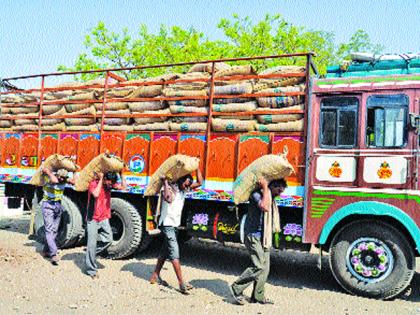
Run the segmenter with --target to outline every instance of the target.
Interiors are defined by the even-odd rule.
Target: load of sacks
[[[105,79],[98,79],[86,82],[75,82],[65,83],[54,87],[60,90],[44,92],[43,99],[41,129],[45,131],[99,131],[103,119],[104,130],[111,131],[181,131],[200,132],[207,131],[212,67],[211,63],[194,64],[186,74],[167,74],[156,77],[122,82],[116,87],[111,86],[107,91],[105,106],[103,102]],[[258,75],[272,77],[252,78],[257,74],[251,65],[231,66],[222,62],[214,64],[214,77],[211,127],[213,131],[228,132],[269,131],[303,131],[303,114],[287,114],[291,110],[303,110],[305,99],[303,95],[290,96],[274,95],[288,93],[305,94],[305,76],[291,76],[273,78],[272,76],[286,74],[303,74],[306,68],[299,66],[279,66],[260,71]],[[1,98],[0,130],[29,131],[38,131],[40,92],[4,94]],[[6,119],[18,115],[20,119]]]

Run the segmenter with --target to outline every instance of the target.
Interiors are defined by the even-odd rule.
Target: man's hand
[[[98,179],[101,180],[103,179],[104,175],[102,172],[98,172],[100,173],[97,173]]]
[[[259,184],[260,188],[264,189],[268,188],[268,183],[266,179],[262,177],[258,180],[258,186]]]

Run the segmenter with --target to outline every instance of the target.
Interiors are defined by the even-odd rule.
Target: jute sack
[[[189,116],[185,117],[175,117],[171,118],[171,122],[177,123],[194,122],[205,122],[207,121],[207,117],[199,116],[193,117],[195,116]]]
[[[115,110],[124,110],[128,108],[128,102],[111,102],[105,104],[105,109],[114,111]],[[101,111],[103,106],[103,104],[101,103],[95,103],[94,106],[97,111]]]
[[[249,102],[250,100],[250,98],[241,98],[237,97],[239,98],[214,98],[213,101],[214,104],[220,104],[237,103],[242,103]]]
[[[96,100],[100,98],[100,92],[96,91],[86,92],[74,95],[68,97],[68,100],[72,101],[89,100]]]
[[[146,111],[157,110],[163,109],[165,107],[165,103],[164,102],[159,100],[159,101],[139,102],[128,102],[128,106],[131,112],[134,113],[141,113]]]
[[[32,113],[37,113],[39,109],[38,106],[31,106],[21,107],[17,106],[15,107],[10,107],[10,111],[11,113],[16,115]]]
[[[166,121],[168,117],[166,116],[162,116],[158,117],[133,117],[134,120],[136,124],[141,125],[139,124],[144,124],[157,122],[161,122]],[[170,112],[169,108],[166,108],[166,109],[154,111],[146,111],[142,113],[144,114],[170,114]]]
[[[121,158],[104,153],[99,155],[93,159],[81,170],[77,179],[75,183],[75,191],[86,191],[88,188],[90,182],[95,179],[95,174],[101,172],[101,173],[112,172],[120,172],[125,166],[124,162]]]
[[[260,89],[260,88],[265,86],[264,84],[260,84],[260,85],[257,84],[254,88],[254,92],[257,94],[281,93],[296,92],[301,92],[305,91],[305,85],[303,84],[298,85],[281,87],[273,88],[268,88]]]
[[[211,73],[212,69],[212,63],[200,63],[193,65],[188,71],[188,73],[195,72],[206,72]],[[215,63],[215,72],[217,72],[223,70],[229,69],[231,66],[223,62],[219,62]]]
[[[54,154],[45,159],[45,160],[42,164],[37,170],[31,179],[29,184],[37,186],[42,186],[45,184],[44,181],[43,174],[41,170],[43,168],[48,168],[54,172],[58,170],[63,168],[70,172],[74,172],[78,170],[79,167],[76,164],[71,158],[58,154]]]
[[[188,106],[203,107],[208,105],[208,100],[204,99],[197,99],[193,100],[184,100],[168,101],[168,103],[169,105]]]
[[[66,126],[64,122],[63,122],[52,125],[46,125],[41,126],[41,130],[48,131],[64,131],[66,128]]]
[[[145,86],[140,86],[133,91],[129,96],[129,98],[133,98],[150,97],[155,97],[161,94],[163,89],[163,85],[143,85]]]
[[[303,118],[298,120],[285,122],[281,122],[270,124],[257,124],[256,126],[256,130],[261,132],[282,131],[286,132],[299,131],[303,131],[304,126],[304,122]]]
[[[93,107],[95,107],[90,103],[80,103],[78,104],[66,104],[65,107],[67,113],[70,113],[79,112],[82,110],[87,109]]]
[[[108,125],[119,126],[128,124],[130,119],[129,117],[105,117],[104,120],[104,124]],[[110,116],[113,115],[117,116],[118,115],[129,115],[130,111],[127,109],[123,110],[111,111],[106,111],[105,114]],[[97,112],[98,122],[101,123],[102,112]]]
[[[49,92],[44,94],[44,100],[60,100],[68,97],[72,95],[74,93],[71,91],[52,91],[54,92]]]
[[[215,131],[225,131],[229,132],[246,131],[252,131],[255,129],[256,121],[254,120],[238,120],[240,119],[228,120],[224,119],[214,118],[211,123],[212,125],[212,129]]]
[[[30,125],[24,125],[16,126],[12,126],[12,130],[19,131],[37,131],[38,129],[38,125],[32,124]]]
[[[43,127],[44,126],[51,126],[62,123],[63,121],[63,119],[49,118],[47,118],[43,117],[41,121]],[[35,123],[38,124],[38,119],[35,119]]]
[[[266,179],[268,183],[276,179],[281,179],[291,175],[294,171],[293,167],[286,158],[287,152],[278,156],[273,154],[263,156],[257,159],[242,171],[236,179],[233,185],[234,204],[238,204],[247,202],[252,192],[258,188],[258,180],[262,177]]]
[[[225,94],[227,95],[244,94],[248,94],[252,93],[253,89],[253,87],[251,83],[244,83],[240,84],[231,85],[219,86],[215,86],[214,89],[214,94],[217,95],[221,95]]]
[[[170,157],[166,160],[162,164],[154,173],[151,177],[148,185],[144,194],[146,196],[152,196],[157,194],[160,190],[162,186],[162,182],[161,177],[166,177],[169,181],[174,182],[180,178],[186,175],[190,174],[198,169],[199,165],[199,159],[195,157],[191,157],[186,155],[177,154]]]
[[[254,70],[251,65],[245,65],[243,66],[233,66],[227,69],[225,69],[218,71],[215,73],[215,77],[219,77],[218,78],[226,76],[239,75],[250,75],[255,73]]]
[[[299,105],[292,106],[281,109],[270,109],[267,111],[272,111],[273,113],[274,114],[270,114],[256,115],[258,122],[263,124],[280,122],[291,121],[297,120],[303,118],[303,114],[283,114],[283,112],[286,113],[291,110],[304,110],[304,106],[303,104],[299,104]],[[268,110],[264,108],[260,108],[256,111],[262,110],[266,111]]]
[[[35,125],[36,123],[35,124],[35,119],[16,119],[15,121],[14,119],[15,125]]]
[[[217,116],[217,119],[226,120],[253,120],[254,118],[254,116],[252,115],[248,115],[244,116],[240,115],[236,115],[232,114],[234,115],[229,115]]]
[[[1,119],[0,122],[0,128],[10,128],[12,126],[12,122],[11,120]]]
[[[2,103],[23,103],[25,102],[24,98],[20,95],[16,94],[4,94],[6,95],[2,95]]]
[[[90,125],[95,124],[96,120],[95,118],[66,118],[64,119],[67,126],[86,126]]]
[[[262,90],[263,89],[280,87],[291,86],[297,85],[303,82],[304,82],[305,78],[303,77],[288,77],[284,78],[263,79],[260,79],[254,88],[254,91]]]
[[[263,75],[276,74],[293,73],[301,73],[305,72],[305,67],[301,66],[288,66],[283,65],[281,66],[277,66],[263,70],[258,74]]]
[[[129,132],[133,131],[133,126],[129,125],[116,126],[112,125],[104,125],[104,127],[103,127],[105,131],[122,131]]]
[[[205,122],[184,122],[182,123],[171,123],[169,124],[171,132],[172,131],[184,131],[195,132],[206,131],[207,129],[207,123]]]
[[[276,96],[272,97],[263,97],[257,98],[258,103],[260,107],[264,107],[279,108],[291,106],[299,104],[303,102],[303,97],[301,96]]]
[[[181,90],[165,88],[163,91],[163,94],[168,97],[182,97],[187,96],[185,97],[203,96],[207,96],[207,89],[193,90]]]
[[[68,131],[90,131],[95,132],[99,130],[98,126],[96,124],[93,124],[89,125],[85,125],[87,126],[82,125],[66,126],[65,130]]]
[[[108,91],[107,92],[107,97],[110,98],[122,98],[127,97],[134,91],[134,87],[125,87],[121,88],[113,88]]]
[[[155,123],[144,124],[136,125],[138,124],[133,125],[133,130],[136,131],[169,131],[169,126],[168,122],[159,122]]]
[[[200,113],[207,114],[208,112],[208,107],[204,107],[186,106],[181,106],[173,105],[169,107],[172,114],[189,113]]]
[[[1,115],[5,115],[6,113],[6,115],[11,113],[10,107],[9,106],[5,106],[5,103],[2,103],[0,108],[1,112]]]
[[[64,105],[44,104],[42,108],[43,114],[46,115],[50,115],[56,113],[62,109],[64,109]]]
[[[205,88],[209,85],[208,84],[207,82],[185,82],[183,83],[179,83],[167,85],[167,88],[171,89],[180,90],[200,90]]]
[[[216,112],[232,112],[230,113],[237,112],[241,112],[252,111],[256,110],[257,106],[257,104],[254,100],[250,102],[245,103],[241,103],[221,104],[213,104],[213,111]]]

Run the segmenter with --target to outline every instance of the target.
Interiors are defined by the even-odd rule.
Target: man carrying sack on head
[[[56,239],[59,225],[63,209],[61,202],[65,187],[67,183],[74,185],[74,180],[68,178],[68,171],[64,169],[58,169],[56,173],[53,173],[49,168],[42,168],[44,180],[42,205],[41,205],[44,221],[46,242],[42,254],[45,257],[50,258],[53,265],[58,265],[59,259],[57,256],[57,248]]]
[[[90,182],[88,190],[87,223],[87,239],[86,262],[86,272],[92,279],[97,278],[97,270],[96,255],[109,247],[113,240],[111,227],[109,221],[111,217],[111,189],[126,190],[126,183],[121,171],[120,175],[121,179],[121,184],[117,183],[118,177],[117,173],[113,172],[108,172],[104,174],[102,173],[97,174],[96,179]],[[98,243],[98,233],[100,241]]]
[[[245,304],[245,298],[242,293],[252,282],[254,286],[250,303],[273,304],[273,302],[265,298],[265,292],[264,288],[270,269],[270,251],[272,244],[272,234],[276,232],[280,232],[280,220],[278,207],[273,199],[278,196],[286,189],[287,185],[285,179],[274,180],[268,183],[266,179],[262,178],[258,182],[260,188],[252,192],[249,200],[247,217],[245,223],[245,238],[244,243],[250,255],[251,260],[251,264],[242,274],[230,287],[231,292],[237,304],[241,305]]]

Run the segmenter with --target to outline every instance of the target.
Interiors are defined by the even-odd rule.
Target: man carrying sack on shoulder
[[[62,197],[67,183],[74,185],[74,180],[68,178],[68,171],[64,169],[60,169],[55,173],[47,168],[42,168],[44,180],[42,205],[41,205],[44,222],[46,242],[43,249],[42,256],[50,258],[52,265],[58,265],[59,259],[57,255],[57,249],[56,238],[61,217],[63,210],[62,203]]]
[[[241,305],[245,305],[245,298],[242,293],[249,285],[253,283],[253,290],[250,303],[271,304],[275,303],[265,298],[265,292],[264,287],[268,277],[270,268],[270,251],[272,244],[272,234],[276,232],[280,232],[280,220],[278,207],[273,199],[278,196],[286,189],[287,185],[285,179],[274,180],[269,183],[262,177],[258,182],[260,189],[253,191],[249,200],[247,217],[245,223],[245,238],[244,243],[250,255],[251,261],[250,265],[230,287],[231,292],[237,304]]]
[[[109,221],[111,217],[111,189],[126,190],[126,181],[120,172],[121,184],[117,183],[118,177],[117,173],[111,172],[104,173],[97,174],[97,178],[90,182],[88,190],[87,221],[87,238],[86,261],[86,273],[93,279],[98,278],[97,271],[98,267],[96,261],[96,255],[109,247],[113,240],[111,227]],[[98,247],[98,235],[100,240]]]

